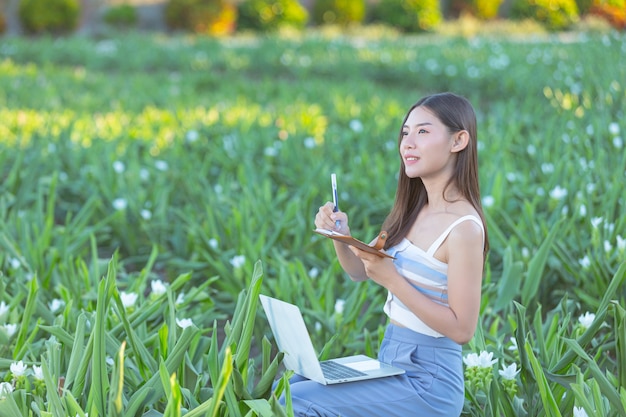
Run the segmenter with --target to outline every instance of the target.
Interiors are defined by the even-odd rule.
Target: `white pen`
[[[331,183],[332,187],[333,205],[334,203],[333,211],[336,212],[339,210],[338,207],[338,195],[337,190],[336,175],[335,173],[331,173]],[[336,220],[335,222],[335,226],[338,230],[340,226],[340,220]]]

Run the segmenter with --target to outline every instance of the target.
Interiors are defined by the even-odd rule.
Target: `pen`
[[[333,202],[334,206],[333,211],[336,212],[339,210],[338,207],[338,197],[337,190],[336,175],[335,173],[331,173],[331,182],[332,188]],[[335,223],[335,227],[338,229],[340,226],[340,221],[336,219]]]

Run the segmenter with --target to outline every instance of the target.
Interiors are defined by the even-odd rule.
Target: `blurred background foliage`
[[[461,17],[471,17],[479,21],[506,19],[521,21],[528,20],[536,22],[550,31],[570,29],[579,22],[593,16],[603,20],[619,30],[626,28],[626,0],[349,0],[311,0],[302,2],[298,0],[164,0],[160,2],[147,1],[150,6],[156,6],[156,20],[162,23],[162,30],[191,32],[220,36],[248,30],[267,32],[289,27],[300,30],[310,27],[332,25],[344,27],[353,25],[382,24],[404,32],[433,32],[446,20],[455,20]],[[141,17],[139,11],[144,4],[143,0],[117,0],[109,2],[89,0],[4,0],[0,5],[0,22],[10,18],[20,20],[11,25],[31,34],[44,33],[61,34],[74,32],[78,26],[92,26],[91,31],[101,31],[107,28],[136,27]],[[18,15],[14,16],[15,2],[19,7]],[[0,23],[0,34],[5,26]]]

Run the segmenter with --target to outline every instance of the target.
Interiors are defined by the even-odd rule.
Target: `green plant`
[[[76,28],[78,22],[80,7],[79,0],[21,0],[19,4],[19,8],[18,12],[22,25],[28,32],[36,34],[47,32],[48,33],[65,33],[70,32]]]
[[[237,8],[228,0],[169,0],[166,5],[165,10],[165,20],[168,26],[172,29],[181,29],[200,34],[219,35],[224,35],[232,33],[235,30],[237,18]]]
[[[436,0],[418,1],[420,0],[382,0],[373,7],[370,16],[370,20],[392,26],[404,32],[413,32],[430,31],[437,27],[443,20],[439,7],[439,2]]]
[[[500,6],[503,4],[504,0],[473,0],[472,4],[476,15],[479,19],[483,19],[487,20],[497,18]]]
[[[554,31],[566,29],[579,20],[579,11],[575,0],[514,0],[509,16],[514,19],[521,19],[532,18],[543,24],[549,29]]]
[[[271,31],[279,29],[282,27],[291,27],[299,29],[304,28],[309,18],[307,10],[302,6],[298,0],[245,0],[238,5],[238,29],[250,29],[264,31]]]
[[[444,13],[445,15],[456,19],[469,14],[481,20],[488,20],[493,19],[498,16],[498,13],[501,5],[503,4],[504,0],[450,0]]]
[[[584,16],[588,14],[593,5],[593,4],[597,2],[597,0],[576,0],[576,2],[579,12],[581,16]]]
[[[106,9],[103,16],[104,21],[110,25],[120,28],[128,28],[133,26],[137,24],[138,18],[138,14],[136,8],[129,4],[121,4],[112,6]]]
[[[357,23],[361,23],[364,19],[366,14],[366,5],[365,0],[315,0],[312,12],[314,22],[319,25],[331,24],[338,25],[348,25]]]

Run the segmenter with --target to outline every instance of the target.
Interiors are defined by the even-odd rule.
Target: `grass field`
[[[317,207],[330,199],[330,172],[337,172],[342,209],[350,214],[352,234],[364,240],[376,235],[393,199],[397,170],[396,139],[401,119],[412,103],[427,93],[452,90],[469,98],[478,110],[481,189],[492,247],[485,272],[480,324],[474,340],[464,347],[466,379],[465,416],[622,416],[626,414],[625,222],[623,184],[626,174],[626,35],[614,31],[515,36],[400,35],[380,28],[346,34],[327,30],[264,36],[241,35],[218,39],[138,33],[117,34],[101,38],[0,38],[0,377],[0,416],[266,416],[291,414],[274,399],[289,388],[257,299],[260,291],[300,305],[321,357],[359,352],[375,355],[385,322],[381,309],[386,293],[371,282],[356,285],[344,277],[329,242],[311,232]]]

